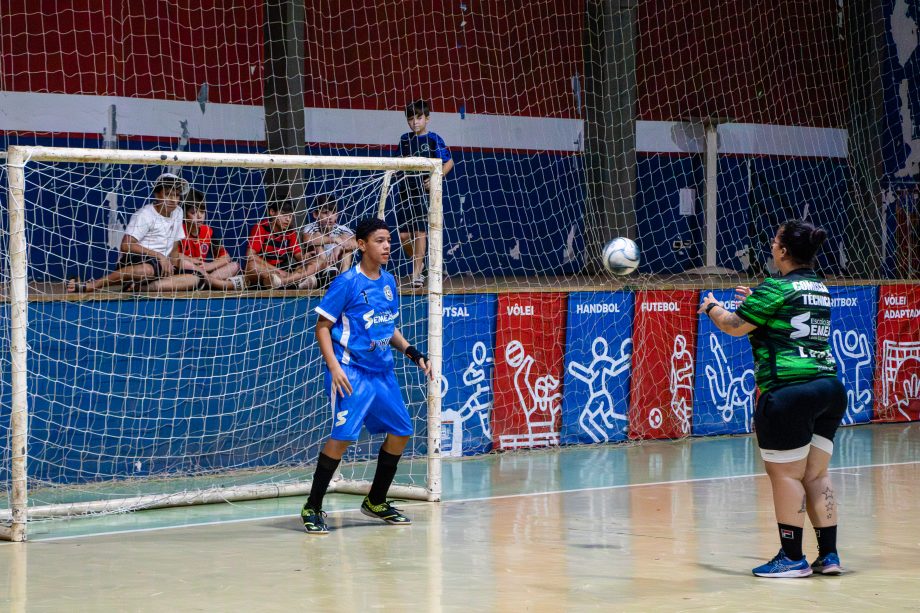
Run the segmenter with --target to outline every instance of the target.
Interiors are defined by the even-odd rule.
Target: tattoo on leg
[[[833,490],[829,487],[826,487],[822,494],[824,497],[825,503],[826,519],[832,519],[835,505],[835,499]]]
[[[807,512],[806,503],[806,497],[807,496],[803,495],[802,504],[801,502],[801,507],[798,512],[800,514],[805,513]]]

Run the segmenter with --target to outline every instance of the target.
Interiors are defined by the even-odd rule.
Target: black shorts
[[[122,253],[116,267],[121,268],[147,264],[153,267],[154,274],[154,278],[159,279],[164,275],[158,258],[151,256],[132,253]]]
[[[408,186],[402,190],[397,202],[396,211],[397,225],[399,233],[408,232],[427,232],[428,224],[428,197],[421,189]]]
[[[813,444],[830,452],[835,435],[847,406],[847,395],[843,385],[836,377],[820,377],[807,382],[789,385],[771,390],[760,396],[754,414],[755,429],[759,446],[765,461],[790,462],[802,459],[808,455],[809,446]]]

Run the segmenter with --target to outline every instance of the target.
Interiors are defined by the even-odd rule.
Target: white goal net
[[[8,521],[27,491],[29,519],[71,514],[115,512],[161,506],[308,492],[314,462],[332,426],[332,411],[324,380],[325,366],[315,341],[316,307],[331,278],[354,262],[353,243],[313,241],[317,237],[347,238],[357,219],[385,213],[388,193],[414,171],[432,177],[432,202],[439,201],[440,163],[419,159],[169,155],[187,239],[211,237],[202,261],[231,261],[228,277],[178,268],[172,275],[141,279],[113,277],[128,269],[122,241],[145,207],[158,205],[164,192],[155,190],[165,170],[161,154],[14,147],[8,165],[11,195],[3,212],[9,231],[9,275],[4,274],[5,310],[19,313],[3,333],[4,351],[29,364],[25,372],[13,372],[10,437],[14,444],[4,447],[0,484],[13,509],[0,510]],[[429,427],[437,431],[438,394],[429,396],[428,384],[413,363],[401,358],[395,362],[415,431],[392,492],[409,498],[438,499],[436,438],[428,437]],[[404,335],[439,362],[439,329],[430,326],[429,309],[440,309],[440,244],[436,223],[425,222],[431,229],[430,282],[421,288],[403,288],[398,325]],[[365,436],[348,450],[331,491],[360,492],[367,488],[381,437]],[[261,228],[269,232],[260,239],[279,248],[275,254],[262,250],[264,261],[281,253],[290,234],[302,257],[300,263],[276,262],[279,276],[290,270],[292,282],[279,285],[251,273],[248,265]],[[270,200],[269,171],[293,171],[303,195]],[[205,196],[196,208],[188,206],[196,190]]]

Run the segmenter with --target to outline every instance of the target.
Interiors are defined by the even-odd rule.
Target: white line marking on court
[[[582,492],[680,484],[762,477],[767,473],[750,473],[752,474],[735,475],[629,484],[623,484],[572,489],[534,492],[441,501],[441,504],[452,504],[548,495],[566,494]],[[128,534],[192,528],[228,524],[274,520],[299,516],[286,514],[224,520],[147,528],[127,529],[67,536],[39,538],[28,542],[39,543],[124,534]],[[899,466],[920,464],[920,460],[913,461],[845,466],[828,469],[837,472],[854,469]],[[330,515],[358,512],[360,509],[339,509],[326,513]],[[423,506],[430,503],[422,501],[406,501],[406,506]],[[7,542],[0,542],[0,546],[15,544]]]

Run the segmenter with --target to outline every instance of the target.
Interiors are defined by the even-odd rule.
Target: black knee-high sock
[[[782,548],[786,556],[790,559],[796,561],[800,560],[803,556],[802,548],[803,532],[803,528],[784,524],[778,524]]]
[[[325,496],[329,484],[340,462],[340,459],[334,459],[320,452],[318,459],[317,466],[312,483],[307,505],[314,510],[321,510],[324,496]]]
[[[387,492],[396,474],[397,466],[401,456],[388,453],[381,447],[378,457],[377,467],[368,497],[371,504],[380,504],[385,501]]]
[[[837,525],[832,526],[815,528],[815,532],[818,543],[819,552],[819,556],[822,557],[830,553],[837,553],[836,539],[837,533]]]

